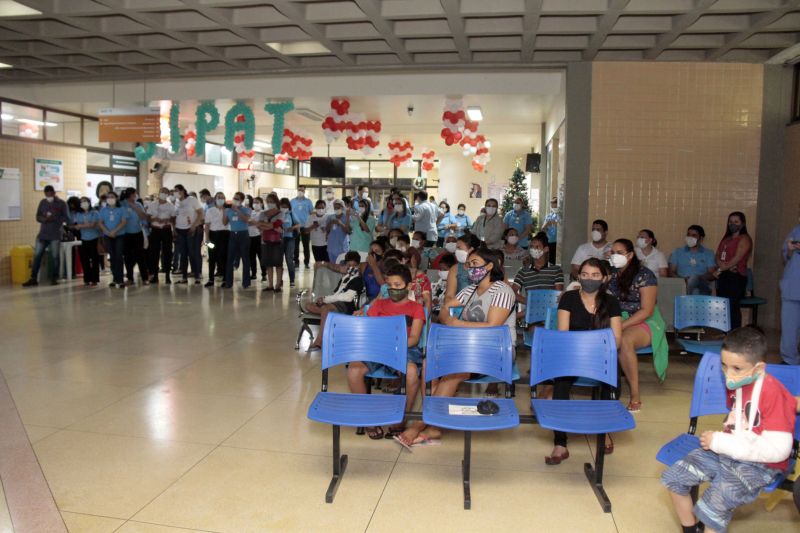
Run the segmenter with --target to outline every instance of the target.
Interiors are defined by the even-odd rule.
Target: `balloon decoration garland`
[[[256,127],[254,114],[251,108],[243,102],[239,101],[225,114],[225,130],[224,143],[226,148],[231,151],[235,151],[239,154],[245,154],[253,149],[253,145],[255,140],[255,131]]]
[[[427,171],[433,170],[434,165],[435,150],[428,150],[423,147],[422,154],[422,170]]]
[[[281,147],[281,154],[285,154],[289,157],[300,160],[308,160],[312,155],[311,147],[312,143],[312,138],[298,134],[287,128],[284,131]]]
[[[171,105],[169,118],[170,140],[170,146],[171,152],[176,153],[180,152],[182,135],[180,133],[179,119],[180,111],[180,104],[175,102]]]
[[[330,103],[330,109],[322,124],[323,133],[327,144],[331,144],[338,139],[345,130],[349,112],[350,104],[347,99],[341,99],[333,98]]]
[[[135,156],[138,161],[143,162],[148,160],[154,156],[156,149],[156,143],[152,142],[148,142],[139,145],[135,147],[134,152]]]
[[[206,137],[207,133],[214,130],[219,126],[220,116],[218,111],[213,101],[204,101],[197,107],[195,127],[196,129],[196,140],[195,151],[198,156],[203,156],[205,152]]]
[[[273,116],[273,133],[271,142],[273,147],[277,147],[282,146],[282,142],[285,128],[284,123],[286,114],[294,109],[294,103],[291,101],[285,101],[283,102],[267,103],[263,109]]]
[[[446,99],[442,117],[443,127],[441,131],[441,136],[444,140],[447,146],[451,146],[460,142],[462,138],[464,129],[466,122],[466,115],[463,106],[463,101],[460,99]]]
[[[191,127],[186,129],[183,137],[186,154],[189,157],[194,157],[196,154],[196,137],[197,139],[196,131]]]
[[[411,160],[413,153],[413,146],[410,141],[400,142],[402,141],[388,142],[388,147],[391,155],[389,159],[396,167],[398,167],[405,162]]]
[[[360,151],[365,155],[370,155],[379,144],[382,125],[380,121],[367,120],[363,113],[350,113],[350,102],[345,98],[332,98],[330,105],[330,109],[321,126],[327,143],[330,144],[339,139],[342,133],[346,133],[346,143],[349,149],[355,151]]]
[[[288,162],[289,156],[285,153],[280,153],[275,155],[274,160],[274,165],[276,169],[282,170],[288,168]]]

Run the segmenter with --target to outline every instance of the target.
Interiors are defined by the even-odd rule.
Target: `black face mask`
[[[603,284],[603,280],[584,279],[580,279],[579,282],[583,291],[590,294],[598,291]]]
[[[407,298],[408,294],[408,289],[399,289],[389,288],[388,291],[390,299],[394,302],[399,302]]]

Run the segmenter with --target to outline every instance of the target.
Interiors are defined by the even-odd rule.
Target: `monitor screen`
[[[345,178],[345,158],[340,157],[336,158],[326,157],[310,157],[310,177],[329,178]]]

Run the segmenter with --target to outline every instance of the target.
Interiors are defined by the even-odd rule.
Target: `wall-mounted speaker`
[[[540,173],[541,154],[537,153],[531,153],[527,154],[526,161],[526,172],[536,173]]]

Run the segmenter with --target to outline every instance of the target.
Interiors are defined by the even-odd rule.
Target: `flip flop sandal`
[[[388,428],[385,433],[384,437],[387,439],[392,439],[397,436],[401,434],[406,430],[404,429],[401,430],[399,429]]]
[[[393,439],[395,441],[410,452],[413,453],[413,449],[399,438],[399,436],[394,436]]]
[[[434,446],[440,446],[443,442],[439,439],[433,439],[426,437],[418,437],[411,446],[413,448],[419,447]]]
[[[642,401],[637,401],[639,402],[629,402],[628,407],[627,405],[627,410],[632,413],[636,413],[640,412],[642,405]]]
[[[375,427],[370,427],[366,429],[366,433],[371,440],[382,440],[384,437],[384,432],[382,426],[377,426]]]

